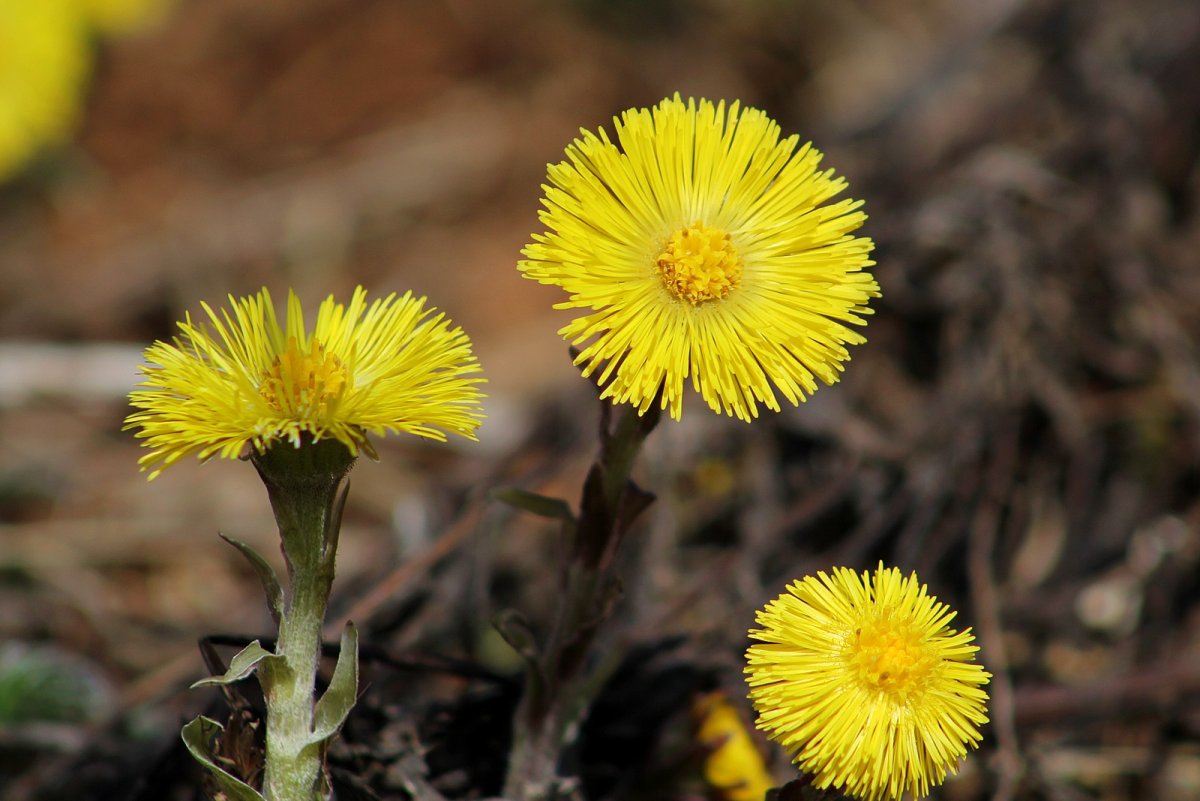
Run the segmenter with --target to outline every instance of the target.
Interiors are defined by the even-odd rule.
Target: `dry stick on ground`
[[[381,606],[395,602],[405,588],[416,579],[426,576],[431,568],[458,548],[477,528],[484,504],[476,502],[468,511],[457,519],[448,530],[415,556],[404,561],[378,582],[361,598],[352,605],[344,615],[340,615],[326,626],[326,637],[332,640],[348,620],[362,621],[370,619]]]
[[[993,674],[991,685],[991,718],[998,746],[996,765],[999,781],[992,801],[1011,801],[1023,770],[1015,723],[1014,700],[1004,644],[999,594],[992,572],[992,563],[1001,517],[1001,504],[1010,496],[1018,449],[1016,424],[1010,419],[1000,425],[992,438],[994,450],[982,498],[969,534],[968,551],[968,567],[977,621],[977,628],[987,667]]]
[[[407,591],[411,584],[428,576],[429,571],[453,553],[469,539],[470,535],[478,530],[485,512],[491,502],[487,493],[471,493],[465,503],[465,507],[444,532],[418,553],[400,563],[326,627],[325,637],[336,640],[347,621],[355,621],[365,630],[364,622],[370,620],[383,605],[398,603],[402,593]],[[519,474],[535,478],[544,475],[556,461],[557,454],[534,446],[534,439],[528,439],[500,460],[480,479],[477,486],[486,489],[506,483],[516,465],[521,464]],[[528,436],[533,438],[538,435],[532,431]]]
[[[1022,688],[1015,693],[1014,719],[1026,726],[1050,723],[1062,724],[1070,719],[1126,719],[1132,715],[1159,716],[1165,708],[1176,708],[1189,697],[1195,703],[1200,703],[1200,664],[1185,657],[1165,664],[1076,686],[1047,686]]]

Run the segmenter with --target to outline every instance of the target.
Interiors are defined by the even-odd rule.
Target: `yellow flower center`
[[[700,222],[696,222],[671,234],[657,259],[657,265],[666,288],[678,298],[694,305],[725,297],[740,285],[743,269],[743,262],[732,242],[729,234],[719,229],[709,227]]]
[[[327,409],[329,402],[342,394],[348,382],[348,374],[344,364],[337,356],[327,353],[324,347],[315,339],[311,341],[307,352],[301,350],[295,337],[290,337],[286,351],[276,359],[272,366],[264,372],[260,390],[262,396],[272,408],[290,417],[304,417],[323,414]]]
[[[866,624],[858,631],[849,651],[852,668],[863,685],[891,695],[898,701],[903,701],[909,694],[920,691],[926,684],[938,660],[938,655],[931,647],[922,630],[905,622],[886,618]]]

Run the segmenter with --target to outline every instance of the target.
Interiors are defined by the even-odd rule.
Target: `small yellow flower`
[[[970,628],[959,633],[947,627],[956,614],[930,595],[914,574],[904,579],[899,570],[879,565],[873,576],[841,568],[797,581],[756,615],[762,629],[749,632],[758,641],[748,649],[746,673],[760,728],[792,753],[798,768],[812,775],[817,788],[835,787],[868,801],[900,798],[906,790],[917,798],[927,795],[931,785],[940,784],[981,737],[978,727],[987,722],[985,685],[991,675],[973,661],[976,650]]]
[[[367,435],[402,431],[443,441],[449,431],[472,439],[482,419],[479,368],[466,335],[418,297],[389,295],[368,305],[364,288],[358,287],[347,308],[330,297],[321,304],[313,331],[306,330],[299,298],[289,292],[286,326],[279,326],[268,290],[236,301],[231,295],[232,313],[202,305],[209,321],[194,324],[189,314],[173,343],[157,342],[146,350],[145,381],[129,397],[137,411],[128,417],[125,428],[141,428],[137,434],[151,450],[139,460],[143,470],[156,464],[150,479],[186,455],[238,457],[249,444],[260,451],[275,441],[286,440],[298,447],[304,438],[340,440],[354,455],[361,449],[373,454]]]
[[[704,774],[706,782],[726,801],[763,801],[768,790],[775,786],[756,745],[736,709],[723,692],[717,691],[700,697],[692,708],[699,722],[696,738],[709,751],[704,761]]]
[[[90,46],[79,12],[72,0],[0,0],[0,180],[7,178],[45,147],[62,143],[72,131],[79,115],[82,95],[90,64]]]
[[[678,94],[651,109],[630,109],[614,120],[615,142],[605,130],[586,132],[566,149],[567,160],[549,167],[541,220],[549,231],[534,235],[519,266],[525,277],[564,288],[570,298],[555,308],[590,310],[558,332],[581,350],[576,360],[587,377],[599,369],[603,396],[645,412],[662,390],[661,406],[680,419],[684,381],[688,378],[712,410],[748,420],[758,415],[758,403],[779,411],[775,388],[794,405],[816,390],[816,379],[833,384],[849,355],[846,345],[865,341],[846,324],[863,325],[869,298],[879,296],[878,285],[867,271],[872,241],[850,235],[867,219],[854,199],[826,203],[847,186],[829,170],[818,170],[822,154],[796,136],[780,139],[780,127],[760,110],[704,100],[683,102]]]

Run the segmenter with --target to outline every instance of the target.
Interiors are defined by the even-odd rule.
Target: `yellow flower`
[[[760,728],[792,753],[799,769],[811,774],[818,789],[833,786],[866,800],[899,799],[906,790],[916,797],[925,796],[982,739],[978,727],[987,722],[985,685],[991,675],[973,661],[977,649],[969,629],[959,633],[947,627],[956,614],[931,596],[913,573],[908,579],[880,564],[873,575],[841,568],[797,581],[756,615],[762,629],[749,632],[757,642],[748,649],[746,673]]]
[[[708,751],[704,764],[704,775],[707,782],[725,801],[763,801],[768,790],[775,786],[755,743],[734,706],[722,692],[718,691],[700,697],[692,708],[699,721],[696,738]]]
[[[0,180],[8,178],[44,147],[61,143],[71,132],[79,115],[82,92],[90,64],[90,46],[76,7],[71,0],[0,0]]]
[[[525,277],[564,288],[570,298],[555,308],[591,310],[558,332],[581,350],[576,360],[587,377],[600,368],[601,395],[646,411],[662,391],[661,406],[680,419],[684,381],[688,379],[712,409],[747,420],[757,416],[759,402],[776,412],[780,409],[772,384],[793,405],[817,389],[816,379],[833,384],[849,355],[846,346],[865,339],[845,324],[863,324],[869,298],[879,296],[877,283],[867,272],[872,241],[851,235],[866,219],[857,200],[826,203],[846,187],[845,181],[818,167],[822,154],[793,135],[781,141],[779,126],[759,110],[703,100],[683,102],[678,95],[651,109],[630,109],[614,120],[615,143],[605,130],[586,132],[566,149],[567,160],[549,167],[541,220],[549,231],[534,235],[519,266]]]
[[[299,298],[289,292],[286,327],[279,326],[268,290],[236,301],[231,295],[232,313],[202,305],[209,322],[194,323],[189,314],[173,343],[157,342],[146,350],[145,381],[129,397],[137,411],[128,417],[125,428],[141,428],[137,435],[151,450],[139,460],[143,469],[156,464],[150,479],[186,455],[237,457],[250,445],[261,451],[279,439],[300,447],[306,434],[314,440],[337,439],[356,455],[359,449],[374,454],[366,435],[402,431],[443,441],[449,431],[472,439],[482,419],[479,368],[466,335],[419,298],[391,295],[367,305],[365,289],[358,287],[347,308],[330,297],[321,304],[313,331],[306,330]]]

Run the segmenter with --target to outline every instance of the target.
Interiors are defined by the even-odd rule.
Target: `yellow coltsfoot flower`
[[[957,633],[948,626],[956,614],[930,596],[914,575],[904,579],[899,570],[880,565],[872,575],[841,568],[797,581],[756,615],[760,628],[749,633],[757,642],[748,649],[746,673],[760,728],[794,755],[798,768],[812,775],[816,788],[835,787],[867,801],[899,800],[907,790],[917,799],[928,794],[982,738],[978,727],[987,722],[985,685],[991,676],[973,659],[977,650],[969,629]]]
[[[0,180],[7,178],[45,147],[59,144],[68,138],[80,114],[82,97],[91,61],[91,50],[84,23],[73,0],[0,0]]]
[[[696,739],[707,751],[703,766],[705,780],[718,796],[726,801],[763,801],[768,791],[775,786],[755,743],[734,706],[723,692],[716,691],[700,697],[693,703],[693,713],[698,720]]]
[[[686,378],[713,410],[749,420],[758,415],[758,403],[778,412],[777,390],[794,405],[817,389],[816,379],[833,384],[849,355],[846,346],[865,340],[847,324],[863,325],[869,299],[880,294],[870,273],[872,240],[851,235],[866,219],[859,200],[828,201],[845,189],[845,181],[818,167],[822,154],[796,136],[780,139],[780,127],[760,110],[674,96],[651,109],[630,109],[614,120],[615,142],[605,130],[586,132],[566,149],[567,160],[550,166],[540,220],[550,230],[534,236],[518,266],[526,277],[562,287],[570,297],[555,308],[591,310],[559,331],[581,350],[576,360],[587,377],[599,369],[604,396],[646,412],[661,390],[661,405],[679,420]]]
[[[329,296],[320,306],[314,328],[307,331],[299,298],[289,292],[286,325],[279,326],[268,290],[239,300],[229,297],[232,310],[219,313],[202,303],[208,321],[195,323],[189,315],[179,326],[181,333],[172,343],[158,342],[146,350],[145,381],[129,397],[137,411],[127,417],[126,428],[140,428],[137,435],[150,450],[139,462],[144,470],[154,465],[151,478],[186,455],[237,457],[249,446],[260,452],[281,439],[299,447],[303,440],[337,439],[355,456],[360,449],[374,453],[366,435],[404,432],[444,441],[448,431],[471,439],[482,420],[479,367],[467,336],[418,297],[389,295],[368,305],[365,289],[357,287],[347,308]]]

